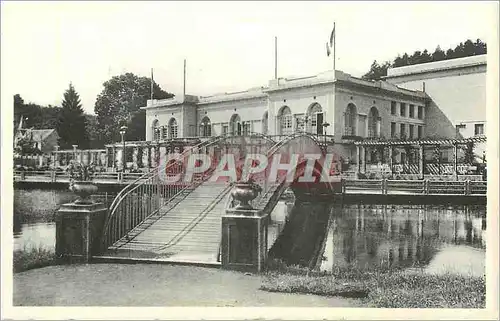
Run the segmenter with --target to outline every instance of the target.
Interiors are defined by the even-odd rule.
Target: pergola
[[[393,174],[393,148],[410,146],[419,148],[419,160],[418,165],[420,177],[424,179],[424,150],[425,146],[438,146],[440,149],[442,146],[453,147],[453,165],[455,176],[458,175],[457,167],[458,163],[458,150],[459,146],[466,145],[472,143],[481,143],[486,142],[486,136],[482,135],[468,138],[456,139],[407,139],[395,140],[373,139],[363,140],[353,142],[357,149],[358,165],[357,171],[361,172],[362,165],[366,174],[366,163],[367,149],[371,147],[388,148],[389,154],[389,165],[391,169],[391,173]]]

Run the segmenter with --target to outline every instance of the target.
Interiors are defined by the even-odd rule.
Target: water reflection
[[[333,266],[354,264],[361,267],[367,266],[376,267],[383,266],[408,268],[420,265],[431,271],[458,270],[476,274],[484,273],[486,206],[444,206],[414,205],[410,206],[390,205],[353,205],[321,204],[300,204],[296,206],[293,201],[280,201],[271,215],[271,223],[268,230],[268,249],[272,248],[282,235],[287,235],[279,246],[283,252],[281,257],[288,257],[290,262],[309,264],[303,257],[312,257],[319,253],[321,269],[330,271]],[[60,205],[75,199],[75,195],[65,190],[20,190],[16,189],[14,193],[14,245],[16,249],[33,246],[54,247],[55,241],[55,214]],[[112,201],[112,196],[108,194],[108,201]],[[105,197],[101,197],[100,201],[105,201]]]
[[[13,223],[14,249],[16,250],[33,247],[41,247],[51,249],[55,249],[55,215],[61,204],[72,202],[77,198],[75,194],[67,190],[47,189],[14,189]],[[109,203],[113,199],[111,194],[95,195],[93,198],[97,200]]]
[[[331,270],[333,266],[345,266],[354,264],[360,267],[406,267],[426,266],[435,260],[437,254],[444,250],[459,255],[468,249],[476,249],[484,258],[486,219],[486,211],[484,206],[463,206],[459,207],[427,206],[365,205],[349,205],[333,210],[333,224],[328,231],[321,269],[326,270]]]

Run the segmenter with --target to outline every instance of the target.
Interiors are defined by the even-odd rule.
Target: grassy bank
[[[26,248],[26,247],[21,250],[14,251],[13,256],[13,267],[14,273],[16,273],[32,269],[46,266],[55,264],[55,254],[53,250],[48,250],[44,248],[40,247],[34,248]]]
[[[331,272],[325,273],[311,272],[297,267],[287,268],[282,267],[268,272],[262,282],[260,289],[272,292],[297,293],[306,293],[327,296],[339,296],[360,298],[364,304],[371,307],[390,308],[485,308],[485,277],[479,277],[455,275],[450,274],[438,275],[427,274],[420,271],[386,270],[361,269],[354,267],[337,267]]]

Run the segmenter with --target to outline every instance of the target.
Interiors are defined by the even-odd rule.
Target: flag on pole
[[[333,28],[333,29],[330,36],[330,47],[332,47],[334,42],[335,34],[335,22]]]
[[[335,37],[335,22],[330,36],[329,42],[326,43],[327,55],[328,56],[330,56],[333,45],[334,47]]]

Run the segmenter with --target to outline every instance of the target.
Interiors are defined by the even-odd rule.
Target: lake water
[[[319,208],[327,216],[328,226],[321,253],[320,269],[331,270],[334,266],[354,264],[361,267],[369,266],[374,267],[381,266],[424,269],[430,272],[440,272],[449,271],[466,274],[484,275],[485,256],[486,206],[457,206],[413,205],[409,206],[395,205],[330,205]],[[55,230],[54,215],[60,204],[70,202],[76,198],[71,192],[62,190],[26,190],[16,189],[14,195],[14,249],[22,249],[28,247],[44,247],[50,249],[55,249]],[[277,235],[271,235],[282,230],[291,212],[295,210],[298,215],[307,215],[318,211],[318,204],[304,205],[295,208],[292,201],[280,201],[272,214],[273,227],[270,229],[270,239],[275,239]]]

